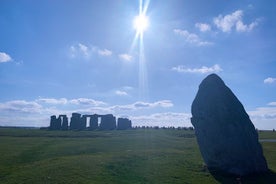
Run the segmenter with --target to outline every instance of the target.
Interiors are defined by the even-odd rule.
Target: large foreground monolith
[[[241,103],[233,93],[224,83],[220,77],[215,74],[211,74],[204,79],[200,85],[196,96],[192,104],[192,116],[191,121],[195,129],[198,144],[203,158],[209,169],[220,171],[227,174],[244,175],[256,173],[266,172],[268,169],[266,161],[263,155],[262,147],[258,141],[258,134],[243,106]]]

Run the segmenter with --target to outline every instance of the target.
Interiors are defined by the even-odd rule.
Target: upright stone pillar
[[[89,129],[92,130],[98,129],[98,116],[99,115],[95,114],[90,116],[90,120],[89,125],[90,123]]]
[[[81,114],[77,113],[72,113],[72,115],[70,123],[70,129],[73,130],[79,130],[80,128]]]
[[[225,84],[220,77],[215,74],[211,74],[202,81],[196,96],[192,104],[192,116],[191,121],[195,129],[195,132],[201,153],[204,160],[208,167],[208,168],[224,172],[228,174],[243,175],[265,172],[268,171],[267,163],[263,155],[262,147],[258,141],[258,134],[254,126],[240,101],[238,99],[233,93]]]

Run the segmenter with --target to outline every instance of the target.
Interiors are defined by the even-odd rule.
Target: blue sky
[[[119,117],[128,117],[133,121],[133,125],[190,126],[190,107],[201,81],[210,73],[217,73],[232,90],[243,104],[255,126],[260,129],[269,129],[276,128],[276,36],[276,26],[275,1],[265,2],[259,0],[229,1],[213,0],[209,1],[193,0],[148,1],[143,4],[148,4],[146,13],[150,22],[148,29],[144,32],[142,40],[135,40],[136,31],[133,27],[133,19],[139,12],[139,1],[129,0],[73,1],[51,0],[34,1],[22,0],[18,1],[8,0],[1,0],[0,7],[0,125],[19,126],[48,126],[50,115],[67,114],[70,118],[72,112],[79,112],[85,114],[102,114],[111,113]],[[141,51],[143,60],[141,65]]]

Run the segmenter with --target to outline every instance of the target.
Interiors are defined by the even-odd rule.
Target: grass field
[[[31,129],[12,129],[0,128],[0,184],[15,183],[24,183],[28,184],[39,183],[62,183],[66,184],[89,183],[105,183],[109,184],[114,183],[159,183],[170,183],[174,184],[181,183],[239,183],[276,183],[275,177],[276,167],[276,142],[262,142],[263,150],[269,166],[272,172],[261,176],[254,176],[238,179],[234,177],[210,173],[204,166],[193,131],[181,130],[146,129],[118,131],[51,131]],[[260,132],[260,139],[276,139],[276,133],[272,132]]]

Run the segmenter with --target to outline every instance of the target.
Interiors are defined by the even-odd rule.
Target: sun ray
[[[144,40],[143,42],[144,36],[144,32],[148,29],[149,25],[149,19],[147,15],[146,15],[150,0],[146,0],[144,3],[143,0],[139,0],[139,14],[133,18],[133,26],[136,31],[136,33],[130,49],[131,54],[132,53],[135,46],[138,44],[139,54],[139,96],[142,100],[146,100],[147,98],[148,88],[147,71],[145,55],[144,48]]]

